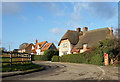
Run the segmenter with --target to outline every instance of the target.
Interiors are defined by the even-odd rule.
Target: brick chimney
[[[79,32],[81,31],[81,28],[77,27],[79,28],[76,28],[76,31]]]
[[[110,35],[113,36],[113,28],[111,26]]]
[[[35,44],[38,43],[38,40],[35,40]]]
[[[85,32],[88,31],[88,27],[83,27],[83,35],[85,35]]]

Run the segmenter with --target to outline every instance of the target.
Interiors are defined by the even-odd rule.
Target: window
[[[67,55],[67,51],[65,51],[64,50],[63,55]]]
[[[87,48],[87,44],[83,44],[83,48]]]
[[[63,43],[63,47],[67,47],[67,43]]]

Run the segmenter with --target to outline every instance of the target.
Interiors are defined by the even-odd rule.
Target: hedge
[[[52,62],[59,62],[59,56],[53,56],[52,58]]]
[[[80,54],[82,55],[78,54],[70,54],[66,55],[63,55],[61,58],[61,62],[65,62],[78,63],[82,63],[86,62],[84,55]]]
[[[102,55],[98,54],[94,55],[96,56],[92,56],[90,63],[92,64],[99,65],[103,65],[104,63],[103,64],[103,59]]]
[[[51,61],[51,58],[56,55],[57,56],[59,56],[59,51],[54,49],[49,49],[44,51],[44,58],[45,56],[46,60]]]
[[[47,61],[47,58],[44,57],[46,56],[40,55],[32,55],[32,61]]]
[[[100,54],[99,54],[94,51],[95,52],[88,52],[77,54],[70,54],[61,56],[61,62],[65,62],[76,63],[81,63],[92,64],[99,65],[103,65],[104,63],[103,64],[104,57],[102,53]]]

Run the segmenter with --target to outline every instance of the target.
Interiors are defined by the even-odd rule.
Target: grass
[[[111,66],[120,67],[120,65],[113,65]]]
[[[9,65],[11,64],[2,64],[2,72],[6,72],[17,71],[23,71],[35,69],[43,69],[44,67],[31,63],[23,63],[25,64],[19,63],[14,64],[16,63],[12,64],[12,66]],[[1,66],[0,65],[0,67],[1,67]]]

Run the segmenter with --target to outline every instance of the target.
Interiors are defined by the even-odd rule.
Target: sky
[[[48,41],[49,43],[53,42],[58,48],[58,44],[60,40],[67,30],[76,30],[76,28],[80,27],[82,31],[83,27],[88,27],[88,31],[91,30],[108,27],[113,27],[114,29],[118,27],[118,3],[116,2],[3,2],[2,5],[2,46],[6,48],[7,49],[9,49],[9,44],[10,46],[10,50],[17,49],[18,49],[20,44],[25,43],[35,43],[36,38],[39,41],[37,42]]]

